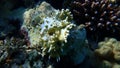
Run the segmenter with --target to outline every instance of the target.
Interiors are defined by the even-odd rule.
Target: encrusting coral
[[[116,3],[112,3],[117,0],[115,0],[111,1],[113,0],[72,0],[70,1],[71,0],[67,0],[71,2],[67,3],[67,5],[65,3],[65,7],[67,6],[70,10],[72,12],[74,19],[76,22],[76,24],[83,24],[87,27],[86,28],[88,39],[90,38],[90,40],[93,39],[100,41],[104,39],[106,36],[109,37],[113,37],[117,38],[119,36],[120,32],[120,6]]]
[[[70,50],[74,50],[74,57],[73,61],[76,63],[74,64],[78,64],[80,63],[84,60],[87,53],[88,52],[83,49],[87,49],[86,44],[86,32],[83,25],[77,26],[74,24],[73,17],[71,13],[68,9],[64,10],[64,9],[61,10],[57,10],[52,7],[51,6],[51,5],[45,2],[43,2],[38,6],[34,7],[36,8],[30,9],[24,13],[24,22],[21,28],[22,31],[28,33],[25,33],[26,39],[29,41],[30,45],[28,46],[32,47],[36,47],[40,48],[41,52],[41,54],[44,58],[44,56],[48,56],[49,60],[51,58],[56,58],[58,62],[59,61],[61,56],[67,55],[68,52],[70,52]],[[79,56],[76,55],[79,54]],[[73,58],[73,57],[71,54],[72,58]],[[81,57],[83,58],[80,58]]]
[[[100,63],[99,62],[98,67],[101,66],[99,67],[104,66],[101,68],[107,68],[105,67],[114,68],[118,67],[116,68],[120,67],[120,63],[119,65],[120,59],[120,41],[115,40],[117,39],[111,38],[106,38],[105,41],[100,42],[99,44],[99,48],[95,50],[95,54]]]

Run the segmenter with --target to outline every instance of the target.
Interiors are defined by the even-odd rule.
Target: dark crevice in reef
[[[62,5],[64,1],[65,0],[47,0],[45,1],[49,3],[56,9],[62,9]]]

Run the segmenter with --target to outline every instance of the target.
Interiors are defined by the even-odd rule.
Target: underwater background
[[[0,0],[0,68],[120,68],[120,0]]]

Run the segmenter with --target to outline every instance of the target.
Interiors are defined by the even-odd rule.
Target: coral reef
[[[30,9],[24,13],[24,22],[21,28],[21,30],[27,32],[27,34],[25,34],[26,38],[29,41],[30,45],[28,46],[32,47],[36,47],[41,50],[41,54],[44,58],[46,55],[49,59],[52,58],[56,58],[57,61],[59,61],[61,57],[62,56],[66,55],[70,55],[73,62],[76,64],[82,63],[85,58],[86,54],[87,56],[87,51],[88,49],[87,44],[85,40],[86,40],[86,32],[84,28],[84,25],[76,26],[73,22],[73,17],[68,9],[64,10],[65,9],[59,10],[57,10],[52,7],[51,6],[51,5],[45,2],[42,2],[40,5],[32,9]],[[73,52],[73,53],[71,52],[72,50]]]
[[[98,57],[94,60],[97,60],[98,66],[96,67],[103,68],[119,68],[120,66],[120,41],[115,40],[117,39],[111,38],[106,38],[105,41],[99,42],[99,48],[95,50],[95,56]]]
[[[12,0],[4,1],[5,0],[0,0],[0,10],[1,8],[0,15],[0,67],[5,68],[120,68],[120,37],[119,39],[120,31],[120,1],[118,0],[60,0],[19,0],[21,1],[17,0],[16,1]],[[67,9],[62,9],[63,7]],[[102,40],[105,39],[104,41]]]
[[[0,66],[2,66],[2,64],[12,61],[12,58],[14,57],[14,58],[15,60],[13,60],[14,61],[17,63],[17,60],[15,58],[15,56],[13,56],[11,55],[14,53],[12,52],[16,52],[21,49],[18,48],[20,48],[25,44],[23,39],[13,37],[11,38],[7,38],[3,40],[1,40],[0,47]],[[10,60],[9,57],[12,56],[12,57],[11,58]],[[20,61],[22,60],[18,61],[18,62],[22,62]],[[22,58],[23,58],[23,57],[22,56]]]
[[[68,3],[65,7],[67,6],[71,11],[73,15],[73,17],[76,22],[76,24],[84,24],[86,27],[87,35],[88,39],[92,40],[93,38],[95,42],[96,41],[100,41],[104,39],[106,37],[115,37],[115,38],[120,39],[116,37],[120,36],[119,35],[120,33],[120,7],[117,3],[110,2],[113,0],[78,0],[70,1],[69,3],[69,0],[68,1]]]
[[[43,68],[42,60],[41,59],[40,55],[39,55],[37,50],[33,48],[33,49],[28,48],[26,45],[27,45],[25,41],[25,39],[14,37],[10,37],[12,38],[7,38],[3,40],[1,40],[0,47],[0,67],[7,68],[17,68],[15,67],[20,68],[18,67],[25,68],[34,68],[32,67],[37,68]]]

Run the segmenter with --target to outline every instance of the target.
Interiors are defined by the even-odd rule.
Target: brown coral
[[[86,27],[88,38],[92,38],[98,40],[104,39],[104,37],[108,36],[112,37],[116,37],[116,39],[118,35],[119,37],[120,31],[120,6],[118,4],[114,3],[114,4],[108,0],[75,0],[72,2],[71,0],[71,3],[69,7],[71,10],[73,14],[74,18],[74,19],[76,22],[76,24],[85,24],[86,26]]]

